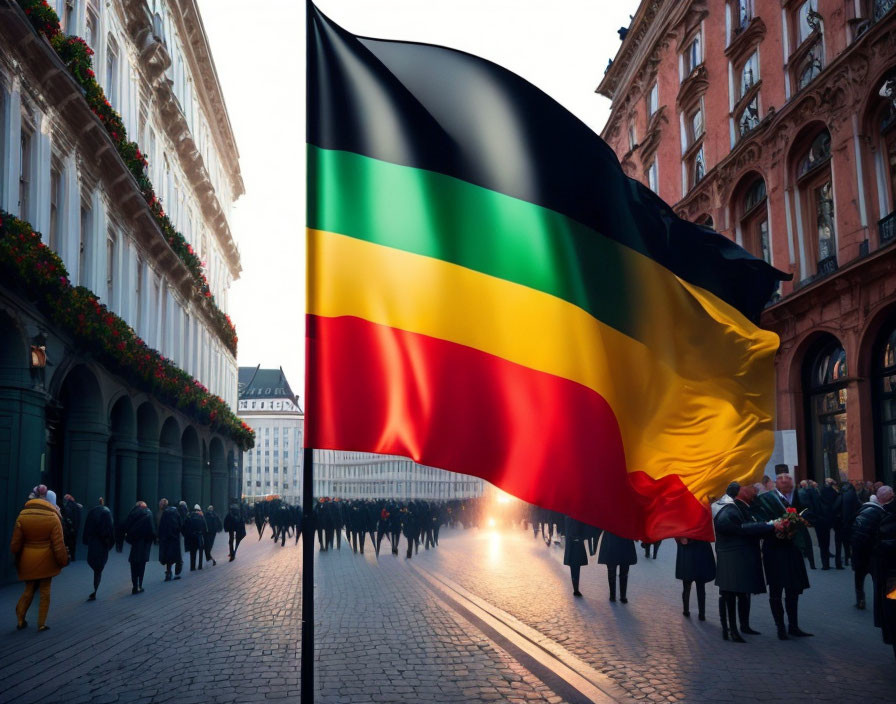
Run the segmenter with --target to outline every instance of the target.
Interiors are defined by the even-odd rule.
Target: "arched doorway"
[[[893,314],[882,327],[873,350],[872,382],[874,407],[876,478],[891,486],[896,479],[896,314]]]
[[[60,395],[62,439],[61,451],[56,455],[61,461],[60,483],[56,489],[57,495],[72,494],[78,502],[91,506],[99,496],[105,496],[108,459],[109,426],[98,381],[95,375],[86,365],[81,364],[74,367],[64,379]],[[57,475],[56,470],[51,470],[51,476]],[[82,515],[82,521],[86,514],[86,510]]]
[[[107,503],[116,521],[120,523],[124,521],[137,499],[137,437],[136,416],[130,399],[126,396],[122,396],[113,405],[110,415],[111,435],[109,445],[106,494]],[[90,506],[95,505],[96,497],[86,497]]]
[[[0,546],[8,546],[16,515],[24,503],[31,488],[41,480],[41,471],[44,467],[46,443],[45,430],[45,402],[42,394],[32,390],[29,367],[29,348],[15,320],[0,310]],[[15,570],[8,550],[4,549],[0,564],[0,582],[15,580]]]
[[[828,476],[838,480],[848,478],[847,423],[847,401],[848,369],[845,349],[840,341],[832,335],[826,334],[818,339],[806,356],[803,368],[803,385],[806,415],[807,477],[821,483]]]
[[[196,503],[201,505],[202,499],[201,464],[201,455],[198,434],[193,426],[187,426],[183,433],[181,442],[182,452],[182,498],[191,510]]]
[[[211,502],[219,512],[225,510],[227,505],[227,490],[228,488],[226,456],[223,444],[219,437],[216,436],[212,438],[209,448],[210,461],[211,497]]]
[[[177,505],[181,498],[182,492],[182,468],[181,435],[180,427],[177,421],[173,416],[169,416],[163,423],[159,438],[158,470],[159,476],[159,498],[166,498],[171,505]]]
[[[141,404],[137,411],[137,434],[139,447],[138,456],[137,493],[138,499],[143,500],[154,510],[160,498],[159,491],[159,420],[157,412],[151,403],[147,401]]]

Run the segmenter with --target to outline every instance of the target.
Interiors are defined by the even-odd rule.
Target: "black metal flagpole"
[[[313,449],[305,446],[303,466],[303,519],[302,523],[303,535],[302,564],[302,617],[300,674],[301,680],[300,697],[301,704],[314,704],[314,601],[313,546],[314,524],[313,501]],[[310,72],[312,5],[311,0],[306,0],[306,136],[308,128],[307,121]],[[315,373],[310,353],[310,346],[306,345],[307,354],[306,359],[306,411],[308,407],[307,396],[310,376]],[[306,336],[312,331],[306,330]]]

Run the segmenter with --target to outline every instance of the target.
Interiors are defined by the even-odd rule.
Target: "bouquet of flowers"
[[[798,513],[796,508],[788,507],[784,515],[773,522],[776,537],[780,539],[792,539],[801,526],[808,526],[807,521]]]

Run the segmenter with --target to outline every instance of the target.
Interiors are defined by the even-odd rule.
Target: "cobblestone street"
[[[857,612],[851,605],[851,571],[810,572],[812,587],[801,599],[801,624],[816,637],[782,642],[775,639],[767,599],[754,599],[753,625],[764,634],[743,645],[721,641],[714,586],[708,589],[708,621],[682,617],[679,584],[674,579],[674,542],[664,541],[657,560],[643,560],[632,569],[628,605],[607,602],[605,568],[592,565],[582,570],[583,599],[573,599],[561,549],[533,539],[530,531],[444,530],[438,550],[422,551],[410,561],[390,555],[387,542],[378,561],[372,554],[352,555],[350,548],[316,555],[317,702],[532,702],[643,701],[738,702],[890,700],[896,683],[893,655],[871,624],[871,611]],[[81,558],[54,580],[48,633],[36,633],[36,600],[25,632],[15,631],[13,610],[22,588],[16,584],[0,589],[0,607],[8,625],[0,631],[0,702],[90,703],[298,701],[300,624],[300,545],[278,546],[249,534],[233,564],[226,562],[226,544],[217,542],[218,564],[165,585],[158,562],[148,564],[145,594],[131,596],[126,554],[112,554],[96,603],[84,602],[91,586],[91,573]]]

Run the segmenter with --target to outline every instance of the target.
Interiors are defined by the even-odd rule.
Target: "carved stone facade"
[[[792,276],[763,315],[762,324],[781,335],[777,372],[779,437],[795,434],[797,451],[791,461],[800,476],[819,479],[829,476],[893,481],[896,463],[896,309],[896,119],[896,16],[891,3],[869,0],[741,0],[673,3],[656,0],[642,3],[616,57],[597,90],[614,101],[603,136],[618,154],[626,173],[649,184],[649,173],[658,174],[656,190],[683,218],[708,224]],[[658,96],[652,105],[650,92],[656,84]]]

